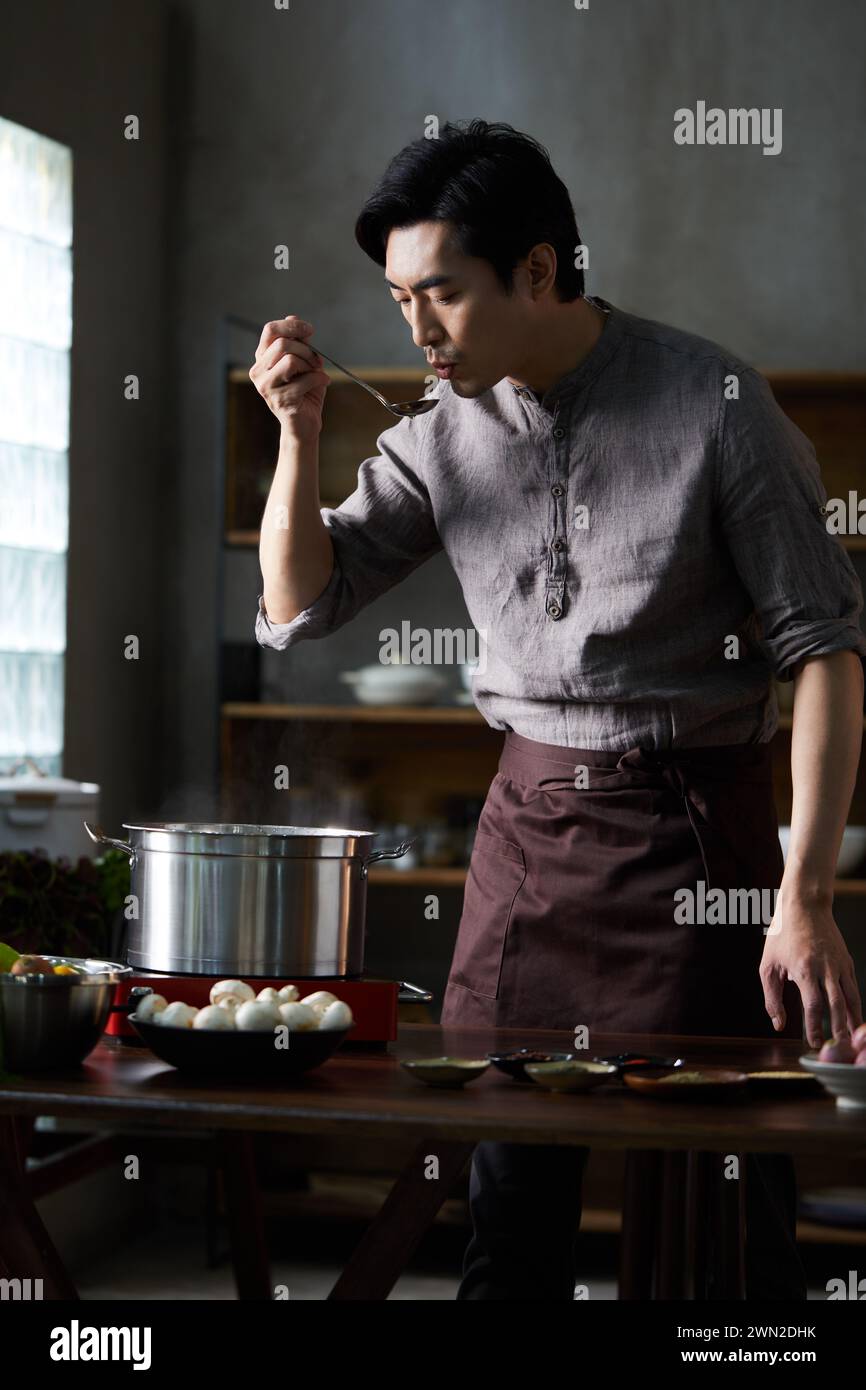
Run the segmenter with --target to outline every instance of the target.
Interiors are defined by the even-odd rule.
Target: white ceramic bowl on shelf
[[[360,703],[372,705],[422,705],[428,703],[441,693],[447,683],[442,676],[428,667],[405,664],[374,664],[355,671],[340,673],[339,679],[350,686]]]
[[[837,861],[836,875],[840,878],[848,878],[860,866],[866,854],[866,826],[853,825],[845,827]],[[790,826],[784,825],[779,827],[779,836],[785,860],[787,856],[790,837]]]

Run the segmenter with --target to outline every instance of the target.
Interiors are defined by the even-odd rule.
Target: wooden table
[[[716,1297],[743,1298],[743,1226],[745,1163],[741,1158],[739,1182],[723,1180],[723,1155],[753,1153],[832,1154],[849,1163],[852,1179],[866,1171],[866,1111],[841,1111],[827,1095],[783,1100],[751,1096],[737,1103],[661,1102],[644,1098],[614,1082],[585,1095],[556,1094],[513,1082],[493,1068],[464,1089],[444,1090],[422,1086],[397,1065],[397,1059],[444,1054],[476,1056],[521,1046],[566,1051],[569,1035],[535,1030],[466,1030],[410,1023],[386,1052],[343,1052],[293,1084],[208,1082],[184,1076],[143,1049],[102,1043],[75,1072],[0,1078],[0,1269],[7,1277],[42,1278],[45,1297],[75,1298],[75,1288],[39,1217],[26,1175],[21,1135],[28,1116],[44,1115],[80,1119],[95,1129],[134,1123],[187,1131],[218,1130],[227,1178],[227,1206],[240,1298],[273,1297],[252,1149],[254,1131],[342,1135],[349,1146],[355,1137],[414,1138],[418,1145],[329,1296],[333,1299],[385,1300],[459,1178],[476,1142],[485,1139],[544,1144],[569,1144],[627,1151],[619,1277],[620,1299],[703,1298],[708,1231],[714,1230]],[[806,1045],[790,1041],[609,1034],[594,1038],[595,1055],[631,1050],[683,1056],[686,1061],[745,1069],[794,1069]],[[439,1159],[439,1181],[425,1178],[425,1158],[433,1152]]]

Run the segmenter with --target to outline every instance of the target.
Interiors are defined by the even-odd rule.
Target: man
[[[318,509],[317,444],[327,378],[309,339],[313,328],[293,316],[265,326],[250,376],[281,423],[280,455],[262,524],[258,642],[278,649],[332,632],[443,547],[459,577],[472,622],[485,639],[485,669],[474,679],[475,702],[492,726],[507,731],[502,758],[480,817],[442,1018],[443,1024],[739,1036],[803,1036],[818,1046],[826,1007],[834,1036],[854,1029],[863,1017],[852,961],[832,916],[834,868],[858,764],[863,706],[861,592],[849,559],[823,523],[825,495],[811,445],[777,407],[765,379],[722,347],[585,296],[573,207],[542,146],[508,126],[476,121],[412,143],[395,157],[356,222],[357,242],[385,270],[388,290],[440,380],[436,409],[383,431],[376,456],[361,463],[356,491],[339,509]],[[474,1152],[469,1196],[474,1226],[459,1299],[571,1299],[585,1149],[481,1143]],[[785,1154],[747,1158],[747,1298],[806,1298],[794,1238],[796,1196],[792,1163]],[[792,826],[784,876],[771,783],[769,741],[778,726],[772,676],[795,681]],[[782,881],[774,923],[684,914],[681,902],[720,889],[727,903],[777,888]]]

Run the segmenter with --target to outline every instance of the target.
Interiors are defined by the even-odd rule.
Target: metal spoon
[[[378,399],[383,406],[396,416],[412,418],[423,414],[431,410],[438,405],[440,397],[425,397],[417,400],[401,403],[389,402],[384,395],[368,384],[357,377],[350,371],[310,343],[310,347],[326,360]]]

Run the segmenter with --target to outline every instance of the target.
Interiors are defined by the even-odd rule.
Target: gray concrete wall
[[[359,206],[393,152],[423,131],[425,117],[503,119],[543,140],[572,195],[582,235],[591,248],[590,288],[625,308],[706,333],[767,368],[864,368],[866,356],[856,305],[864,300],[866,273],[859,251],[865,192],[857,174],[865,111],[861,69],[866,13],[855,0],[815,5],[809,0],[648,1],[623,6],[594,0],[584,13],[565,0],[446,0],[434,6],[415,0],[293,0],[288,13],[221,0],[181,0],[171,56],[186,63],[182,112],[170,123],[184,178],[173,198],[177,248],[171,318],[180,408],[177,420],[177,560],[166,615],[166,706],[178,714],[166,777],[200,780],[209,767],[215,738],[214,661],[220,499],[214,488],[221,446],[215,355],[220,316],[231,311],[260,321],[292,310],[314,321],[322,346],[345,362],[417,364],[421,359],[381,283],[381,272],[356,248],[351,231]],[[365,659],[380,627],[407,617],[416,622],[459,622],[464,609],[446,562],[436,560],[334,637],[263,660],[268,689],[296,699],[346,698],[334,674]],[[773,158],[754,148],[678,148],[672,138],[674,109],[703,99],[710,105],[783,107],[783,150]],[[232,641],[251,632],[259,581],[256,557],[235,554],[226,572],[225,624]],[[280,241],[290,246],[290,271],[273,270],[272,247]],[[234,339],[238,360],[252,361],[253,340]]]

